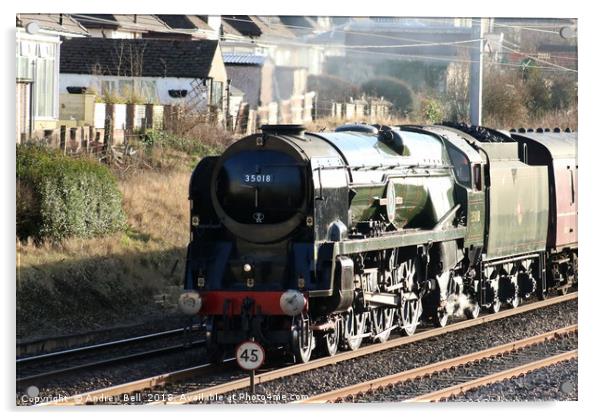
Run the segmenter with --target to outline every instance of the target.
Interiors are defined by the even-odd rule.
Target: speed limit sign
[[[264,363],[265,357],[265,351],[261,345],[254,341],[245,341],[239,344],[237,348],[235,353],[237,362],[239,366],[243,369],[248,370],[254,370],[260,367]]]

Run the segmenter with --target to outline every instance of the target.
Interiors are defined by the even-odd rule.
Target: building
[[[326,18],[321,19],[322,26],[316,24],[309,27],[300,27],[282,22],[287,17],[271,16],[231,15],[221,15],[223,31],[222,42],[224,52],[244,54],[256,54],[268,56],[276,66],[291,66],[308,68],[309,74],[319,74],[322,70],[325,49],[323,46],[307,43],[306,38],[322,30]],[[308,18],[308,26],[313,20]]]
[[[254,54],[223,53],[223,57],[231,84],[244,92],[245,101],[251,111],[257,111],[259,124],[276,123],[300,123],[311,120],[314,93],[307,91],[307,71],[306,67],[284,66],[275,66],[270,57]]]
[[[87,31],[76,21],[67,15],[59,14],[16,14],[16,107],[17,111],[16,126],[16,138],[17,142],[32,138],[49,137],[56,129],[59,116],[59,69],[61,37],[77,38],[87,36]]]
[[[202,16],[198,15],[177,15],[173,14],[165,15],[161,14],[156,16],[173,30],[164,34],[154,33],[155,38],[160,36],[172,39],[211,39],[215,40],[219,39],[220,33],[220,18],[217,17],[218,22],[215,22],[215,17]]]
[[[133,39],[147,37],[153,37],[154,34],[159,34],[167,32],[171,30],[162,20],[153,15],[123,14],[73,14],[72,17],[78,21],[88,32],[90,36],[104,38],[118,38]]]
[[[245,102],[249,105],[251,109],[256,109],[261,106],[268,105],[274,98],[273,90],[274,72],[274,66],[271,60],[266,56],[251,54],[224,53],[223,58],[228,76],[232,84],[243,92],[245,97]]]
[[[106,102],[123,102],[168,105],[181,105],[193,108],[198,111],[204,111],[210,108],[222,114],[226,106],[224,98],[227,81],[226,70],[218,41],[207,40],[118,39],[108,38],[68,39],[63,42],[60,64],[60,93],[65,94],[82,90],[95,92]]]

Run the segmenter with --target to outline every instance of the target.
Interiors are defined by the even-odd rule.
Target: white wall
[[[186,101],[187,98],[172,98],[167,91],[186,89],[190,93],[192,90],[191,82],[195,79],[181,78],[163,78],[141,77],[136,78],[126,77],[89,75],[60,73],[59,91],[62,93],[67,93],[67,86],[81,87],[93,87],[99,94],[101,91],[101,81],[118,81],[122,80],[126,81],[137,80],[150,82],[154,82],[156,98],[161,105],[172,105]],[[205,107],[207,103],[207,91],[202,93],[203,100],[201,102],[201,107]]]

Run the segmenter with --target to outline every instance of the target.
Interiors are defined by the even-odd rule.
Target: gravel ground
[[[480,402],[523,401],[578,401],[578,363],[577,358],[548,367],[539,369],[521,377],[482,387],[469,391],[464,394],[450,398],[449,401],[468,402],[476,401]]]
[[[483,349],[572,324],[577,323],[577,301],[569,301],[465,330],[451,333],[383,352],[363,357],[279,380],[257,385],[257,396],[248,396],[248,389],[227,395],[210,402],[217,403],[282,403],[371,379]],[[63,375],[40,387],[40,397],[68,396],[115,385],[155,375],[206,363],[203,350],[193,349],[180,353],[150,358],[117,366],[106,367]],[[150,397],[161,399],[163,395],[182,393],[240,378],[247,375],[236,368],[204,377],[195,378],[179,384],[169,384],[164,387],[142,393],[133,401],[117,400],[118,404],[138,404],[149,401]],[[20,389],[17,393],[17,405],[30,404]]]
[[[391,374],[455,357],[542,333],[577,323],[577,300],[573,300],[482,325],[409,344],[404,346],[373,354],[281,379],[257,385],[255,399],[251,398],[247,389],[224,395],[224,398],[207,403],[278,403],[290,401],[291,398],[301,398],[322,393],[346,386],[382,377]]]
[[[179,352],[156,356],[134,361],[127,361],[114,365],[105,366],[58,375],[38,383],[27,384],[27,388],[19,386],[16,391],[17,405],[28,405],[33,403],[26,395],[28,386],[34,385],[39,391],[39,398],[74,395],[93,390],[107,387],[140,379],[160,374],[206,363],[204,348],[195,347],[190,349]]]
[[[457,368],[435,374],[431,376],[411,381],[406,381],[384,389],[358,396],[353,402],[397,402],[412,398],[459,384],[528,363],[576,349],[578,344],[576,333],[571,335],[533,346],[499,357],[487,359],[461,366]],[[541,384],[547,384],[546,378],[541,375],[539,379]],[[516,398],[517,401],[529,400],[529,398]]]
[[[176,333],[178,334],[161,337],[151,338],[144,340],[121,344],[113,346],[86,351],[79,353],[74,353],[56,356],[48,359],[33,360],[28,362],[17,364],[17,378],[21,378],[45,373],[67,368],[80,366],[105,360],[112,359],[163,348],[181,345],[186,342],[191,343],[192,339],[188,339],[184,333]],[[202,340],[200,332],[194,331],[189,335],[197,342]],[[46,378],[40,378],[36,380],[39,385],[43,385],[47,380]]]
[[[159,332],[183,327],[189,325],[190,317],[178,313],[165,314],[160,317],[151,318],[140,324],[118,325],[108,328],[57,337],[43,337],[27,340],[17,340],[17,354],[19,358],[24,357],[31,356],[91,345]],[[194,319],[195,323],[198,323],[198,319]]]

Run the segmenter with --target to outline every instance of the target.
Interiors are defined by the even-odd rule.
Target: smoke
[[[470,297],[462,292],[459,294],[453,294],[448,297],[445,309],[448,315],[455,316],[459,316],[463,315],[466,309],[473,311],[475,304],[471,302]]]
[[[463,315],[466,309],[472,311],[475,305],[471,300],[469,296],[463,292],[463,285],[462,278],[458,276],[452,278],[449,272],[445,272],[438,276],[437,277],[440,293],[440,301],[445,303],[445,309],[447,314],[451,316],[456,316]],[[454,291],[454,293],[450,293],[449,291]],[[453,284],[449,285],[451,281]]]

